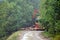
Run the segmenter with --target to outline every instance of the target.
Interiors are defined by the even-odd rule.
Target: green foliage
[[[11,33],[16,31],[20,29],[21,27],[25,27],[26,24],[28,25],[30,25],[26,23],[29,23],[33,22],[32,21],[32,17],[34,9],[35,8],[39,9],[38,8],[37,6],[39,6],[38,2],[39,4],[39,1],[34,0],[36,1],[28,0],[3,0],[1,1],[0,2],[0,38],[11,34]],[[36,6],[36,4],[37,4],[37,5]]]
[[[14,33],[5,40],[17,40],[18,36],[20,36],[19,33],[20,35],[20,31],[18,31]]]
[[[59,13],[60,9],[60,1],[58,0],[43,0],[45,1],[41,0],[40,3],[40,21],[42,24],[46,29],[46,31],[48,31],[50,33],[55,35],[55,34],[60,32],[60,24],[59,26],[60,22],[60,11]]]
[[[0,40],[6,40],[7,38],[7,36],[0,38]]]
[[[42,33],[44,37],[49,38],[53,36],[53,35],[48,32],[47,33],[46,31]]]
[[[53,39],[52,37],[52,40],[60,40],[60,35],[56,35]]]

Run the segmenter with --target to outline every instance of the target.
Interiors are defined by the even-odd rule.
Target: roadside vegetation
[[[43,33],[47,36],[53,37],[52,38],[52,40],[60,40],[60,35],[59,37],[60,33],[60,0],[40,0],[40,20],[39,20],[43,27],[45,27],[45,32]]]
[[[21,36],[19,34],[22,32],[18,31],[14,33],[7,38],[7,40],[18,40],[18,36]]]
[[[39,0],[38,1],[34,0],[0,0],[0,39],[2,40],[6,40],[4,39],[9,36],[14,32],[18,31],[21,27],[26,27],[32,25],[33,25],[32,20],[32,16],[35,8],[38,9],[39,5]],[[37,4],[37,5],[36,6],[36,4]],[[1,39],[1,38],[2,38],[3,39]]]
[[[25,27],[29,27],[35,23],[33,23],[34,20],[32,21],[32,16],[35,9],[37,9],[39,12],[37,13],[36,17],[38,17],[38,16],[41,17],[39,18],[39,21],[42,26],[43,27],[45,28],[45,32],[43,34],[44,36],[46,36],[46,37],[50,37],[52,40],[60,40],[60,0],[0,0],[0,40],[6,40],[6,39],[8,40],[15,40],[15,39],[17,37],[20,29],[20,28],[22,28],[22,27],[25,28]],[[17,33],[16,31],[18,31]],[[15,31],[16,33],[14,33]],[[13,34],[12,33],[13,33]],[[12,35],[11,34],[12,34]],[[11,36],[10,35],[11,35]],[[9,38],[8,37],[9,37]],[[7,39],[8,38],[8,39]]]

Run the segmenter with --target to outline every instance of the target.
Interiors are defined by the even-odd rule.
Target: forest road
[[[49,38],[44,38],[44,36],[42,36],[42,32],[45,32],[43,31],[26,31],[22,32],[23,33],[19,36],[18,40],[49,40]]]

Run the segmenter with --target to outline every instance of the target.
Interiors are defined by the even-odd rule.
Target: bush
[[[13,33],[12,35],[7,38],[7,40],[17,40],[18,34],[19,36],[20,31]]]
[[[45,36],[47,38],[49,38],[53,36],[53,35],[48,32],[47,33],[46,31],[42,33],[44,37]]]
[[[52,40],[60,40],[60,35],[56,35]]]

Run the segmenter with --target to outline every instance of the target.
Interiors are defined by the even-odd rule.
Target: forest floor
[[[19,40],[50,40],[50,38],[47,38],[42,35],[42,33],[45,31],[21,31],[23,32],[19,34],[18,39]]]

